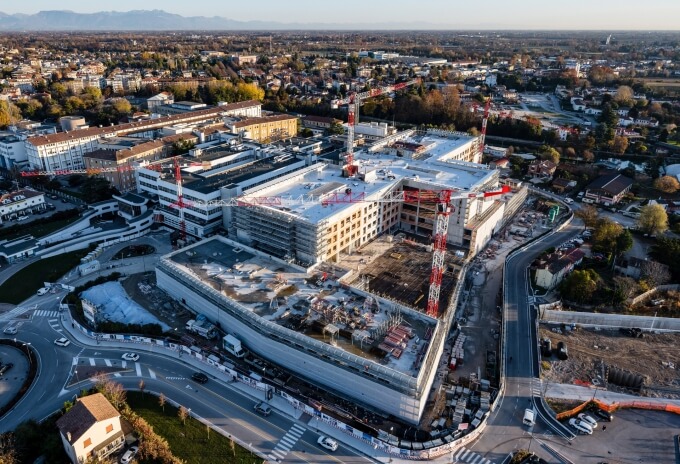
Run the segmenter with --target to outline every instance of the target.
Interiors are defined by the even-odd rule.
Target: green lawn
[[[80,259],[87,255],[89,250],[85,249],[67,253],[56,256],[50,258],[42,259],[27,266],[13,275],[0,286],[0,301],[13,304],[18,304],[37,292],[36,291],[43,286],[43,282],[54,282],[80,263]]]
[[[139,392],[127,391],[127,404],[151,425],[156,433],[167,440],[173,454],[188,463],[195,464],[211,464],[219,462],[238,464],[262,464],[262,459],[236,444],[229,439],[211,430],[209,434],[205,425],[191,417],[187,418],[185,425],[178,417],[177,408],[166,404],[164,410],[159,406],[157,397],[147,392],[143,395]]]
[[[63,219],[51,222],[46,222],[40,219],[37,219],[14,230],[0,231],[0,238],[10,240],[12,240],[25,235],[31,235],[37,238],[43,237],[50,234],[75,222],[80,219],[80,216],[68,219]]]

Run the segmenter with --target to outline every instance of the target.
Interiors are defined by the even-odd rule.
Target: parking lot
[[[595,464],[603,462],[610,464],[644,463],[655,464],[676,464],[677,454],[674,441],[680,427],[680,416],[670,413],[640,410],[620,410],[614,414],[612,423],[599,421],[598,426],[592,435],[579,435],[569,446],[561,439],[534,436],[541,442],[545,442],[575,463],[584,464]]]

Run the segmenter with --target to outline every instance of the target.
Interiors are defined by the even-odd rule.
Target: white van
[[[566,198],[565,197],[564,202],[568,204],[572,204],[574,201],[574,200],[570,198]]]
[[[523,420],[523,424],[528,426],[531,427],[531,426],[535,425],[535,413],[533,409],[525,409],[524,417]]]
[[[38,296],[42,296],[49,292],[49,288],[47,287],[42,287],[37,292],[37,294]]]

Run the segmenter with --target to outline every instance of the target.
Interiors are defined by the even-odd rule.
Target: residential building
[[[4,221],[15,219],[20,216],[47,209],[43,193],[26,188],[5,194],[0,195],[0,225]]]
[[[546,289],[552,289],[559,285],[567,274],[573,270],[573,268],[581,263],[585,253],[578,248],[572,248],[565,251],[552,253],[546,257],[539,260],[536,266],[535,280],[536,286]]]
[[[101,393],[98,393],[78,398],[70,410],[57,420],[57,425],[64,448],[72,463],[77,464],[94,461],[100,461],[123,447],[125,442],[125,436],[122,427],[120,414]]]
[[[153,112],[165,116],[186,113],[205,109],[209,107],[204,103],[195,102],[187,101],[179,101],[155,106]]]
[[[618,203],[631,188],[633,184],[633,180],[627,177],[616,173],[601,176],[590,184],[587,188],[584,195],[584,200],[588,199],[595,203],[602,204],[606,206],[610,206]]]
[[[559,193],[563,193],[568,190],[576,186],[577,182],[576,181],[563,178],[558,178],[553,180],[552,187]]]
[[[531,162],[528,169],[528,174],[534,178],[552,178],[556,170],[557,166],[556,164],[549,160],[542,160],[538,159]]]
[[[334,124],[342,124],[341,120],[335,118],[318,116],[309,115],[302,117],[302,123],[304,127],[312,129],[318,129],[325,130],[330,128]]]

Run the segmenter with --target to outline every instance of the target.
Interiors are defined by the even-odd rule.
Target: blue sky
[[[518,29],[584,29],[607,30],[634,29],[659,30],[680,30],[680,0],[576,0],[565,1],[549,0],[486,0],[482,1],[438,0],[399,1],[395,0],[342,0],[338,2],[327,2],[323,0],[295,0],[288,2],[277,0],[258,0],[251,2],[240,0],[118,0],[114,2],[86,2],[82,0],[31,0],[27,2],[10,2],[5,0],[0,3],[0,11],[7,13],[34,13],[41,10],[67,9],[82,13],[108,10],[125,11],[135,9],[161,9],[186,16],[222,16],[237,20],[261,20],[286,22],[321,23],[328,22],[369,25],[378,22],[426,22],[453,28]]]

